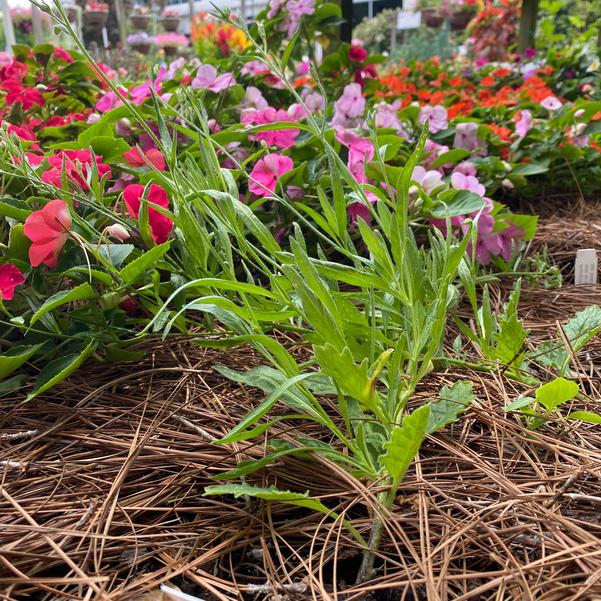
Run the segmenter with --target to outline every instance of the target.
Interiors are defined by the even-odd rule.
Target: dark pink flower
[[[25,278],[21,271],[14,265],[10,263],[3,264],[0,264],[0,299],[8,301],[13,299],[14,295],[14,291],[17,286],[21,285],[25,282]]]
[[[242,124],[251,124],[264,125],[279,122],[297,122],[284,109],[277,110],[271,106],[267,108],[244,115],[242,118]],[[296,129],[284,129],[282,130],[269,130],[258,132],[254,135],[258,141],[263,141],[270,146],[278,146],[282,148],[288,148],[294,145],[296,137],[300,134],[300,130]]]
[[[279,177],[290,171],[294,168],[294,164],[291,158],[274,153],[266,155],[257,162],[250,174],[249,190],[258,196],[270,196],[275,190]]]
[[[158,245],[166,241],[173,227],[173,223],[171,219],[163,214],[153,207],[149,205],[148,210],[148,217],[149,225],[153,239]],[[141,202],[144,193],[145,187],[139,184],[131,184],[126,186],[123,192],[123,197],[129,216],[138,220],[140,210]],[[148,202],[167,209],[169,205],[169,199],[166,191],[160,185],[152,183],[147,194],[147,198]]]

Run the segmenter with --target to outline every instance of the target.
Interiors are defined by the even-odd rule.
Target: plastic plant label
[[[406,30],[415,29],[419,28],[421,21],[421,12],[404,11],[400,11],[397,16],[397,30]]]
[[[597,256],[597,251],[594,249],[581,249],[577,251],[575,266],[575,285],[595,285],[597,282],[597,267],[598,263]]]

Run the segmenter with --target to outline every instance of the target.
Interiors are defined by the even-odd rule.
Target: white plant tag
[[[597,267],[598,263],[597,256],[597,251],[594,249],[581,249],[577,251],[575,266],[575,285],[596,285],[597,281]]]

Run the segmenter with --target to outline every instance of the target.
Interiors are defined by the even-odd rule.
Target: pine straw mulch
[[[440,387],[459,379],[472,379],[477,399],[460,421],[429,439],[403,483],[388,522],[385,541],[378,555],[379,577],[363,585],[354,585],[361,550],[338,520],[282,505],[202,496],[212,477],[251,457],[262,457],[262,443],[221,446],[212,444],[264,397],[259,391],[231,384],[211,368],[217,363],[244,370],[260,362],[250,350],[205,350],[183,339],[149,345],[146,359],[134,365],[88,365],[67,382],[28,404],[16,404],[14,398],[0,398],[0,599],[139,599],[165,582],[206,601],[243,599],[316,600],[532,600],[601,599],[601,433],[599,427],[559,419],[532,433],[502,407],[527,389],[498,373],[450,372],[430,374],[415,394],[415,405],[437,397]],[[322,457],[307,461],[283,459],[250,482],[312,493],[366,534],[370,527],[369,509],[373,508],[378,488],[347,476]],[[599,299],[600,290],[566,288],[559,290],[524,290],[520,310],[536,341],[557,337],[558,323]],[[577,408],[595,410],[599,399],[601,341],[595,340],[578,355],[578,376],[591,397]],[[328,441],[327,435],[310,423],[294,430]],[[492,289],[493,302],[499,307],[506,295],[506,285]],[[291,438],[290,426],[281,426],[280,436]]]

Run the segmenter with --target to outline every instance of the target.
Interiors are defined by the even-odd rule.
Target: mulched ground
[[[89,365],[68,382],[28,404],[16,404],[14,398],[0,398],[0,599],[161,599],[153,594],[163,582],[206,601],[246,599],[385,600],[599,600],[601,596],[601,434],[599,426],[557,420],[535,433],[527,430],[502,407],[527,389],[497,373],[434,373],[420,387],[413,401],[418,404],[436,397],[440,387],[459,379],[473,379],[476,399],[468,413],[457,423],[429,439],[401,487],[378,558],[379,578],[360,586],[354,584],[361,552],[338,520],[281,505],[202,496],[204,485],[245,458],[263,456],[261,444],[216,445],[212,442],[224,434],[263,397],[261,392],[230,384],[211,368],[218,363],[242,370],[259,362],[249,350],[219,352],[200,348],[185,339],[150,345],[145,360],[135,365]],[[584,215],[590,238],[561,235],[559,221],[547,220],[532,248],[548,243],[551,258],[563,268],[566,286],[558,291],[525,287],[520,310],[536,341],[557,336],[558,324],[589,304],[598,303],[601,291],[572,288],[569,267],[577,247],[596,247],[601,217]],[[252,481],[291,490],[308,490],[366,534],[378,488],[347,476],[326,460],[317,458],[313,462],[288,459],[273,465]],[[581,376],[590,388],[589,410],[599,404],[601,341],[595,340],[579,354]],[[493,302],[500,307],[509,285],[493,286]],[[304,425],[305,432],[317,437],[325,435],[312,425]]]

